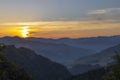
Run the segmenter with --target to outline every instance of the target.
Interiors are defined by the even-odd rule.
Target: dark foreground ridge
[[[2,48],[3,49],[1,45],[0,47],[0,80],[32,80],[32,78],[28,75],[29,74],[25,72],[27,71],[25,71],[14,64],[13,64],[6,59],[4,54],[2,53],[1,52]]]
[[[70,72],[62,65],[51,61],[51,60],[48,59],[43,57],[43,56],[38,55],[33,51],[32,50],[21,47],[22,48],[17,48],[14,46],[6,46],[6,47],[3,51],[2,49],[2,54],[3,52],[5,56],[6,54],[6,58],[11,62],[22,68],[27,72],[30,74],[28,75],[32,75],[33,79],[34,80],[63,80],[69,77],[70,76],[71,76]],[[28,80],[30,79],[25,79]],[[23,80],[22,78],[21,80]]]

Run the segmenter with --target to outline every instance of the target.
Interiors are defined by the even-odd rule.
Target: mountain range
[[[64,79],[69,77],[70,75],[71,77],[71,73],[62,65],[58,63],[54,62],[53,62],[50,60],[42,56],[38,55],[33,51],[29,49],[21,47],[19,48],[17,48],[13,45],[8,45],[10,46],[6,46],[6,48],[1,51],[2,54],[3,52],[5,56],[8,60],[10,62],[17,65],[18,66],[23,69],[28,73],[29,73],[30,76],[32,76],[33,80],[64,80]]]
[[[15,45],[17,47],[24,47],[29,48],[33,50],[39,55],[41,55],[50,59],[53,61],[61,63],[65,63],[68,62],[73,61],[79,58],[93,53],[93,51],[91,50],[86,49],[72,46],[70,46],[66,44],[51,43],[39,41],[36,41],[36,39],[34,40],[28,40],[16,37],[3,37],[5,38],[1,38],[0,41],[2,43],[4,43],[8,45]]]
[[[114,63],[113,56],[115,55],[115,51],[119,52],[120,54],[120,36],[110,36],[108,37],[98,37],[82,38],[74,39],[66,38],[56,39],[52,39],[34,38],[25,38],[25,39],[17,37],[8,37],[0,38],[0,43],[4,43],[8,45],[14,45],[19,48],[22,47],[29,48],[35,51],[34,53],[38,56],[42,56],[47,58],[55,62],[64,64],[72,74],[76,75],[77,74],[82,74],[87,72],[91,70],[98,69],[98,68],[110,65]]]
[[[101,67],[106,67],[111,65],[114,64],[114,57],[116,53],[120,54],[120,44],[115,46],[114,46],[104,50],[100,52],[93,55],[88,56],[84,57],[81,58],[73,62],[70,62],[72,63],[66,66],[70,67],[69,70],[74,74],[81,74],[87,72],[91,70],[97,69]]]
[[[110,64],[115,61],[112,59],[114,59],[114,55],[117,53],[120,54],[120,44],[115,46],[114,46],[104,50],[100,52],[93,55],[81,58],[78,60],[77,61],[82,64],[92,64],[93,65],[98,64],[102,66],[107,66],[105,65]]]
[[[116,45],[120,44],[120,36],[112,36],[108,37],[98,37],[82,38],[72,39],[68,38],[54,39],[35,38],[27,38],[25,39],[17,37],[6,37],[0,38],[0,43],[4,43],[8,45],[15,45],[17,47],[24,47],[29,48],[33,50],[39,55],[41,55],[50,59],[53,61],[59,62],[60,63],[65,64],[69,62],[71,62],[83,57],[95,54],[96,53],[98,53],[110,47],[112,47]]]
[[[120,44],[120,36],[118,35],[114,36],[102,36],[94,37],[80,38],[65,38],[55,39],[51,39],[37,38],[29,38],[25,40],[38,41],[48,43],[54,43],[61,44],[65,44],[76,47],[87,49],[94,51],[95,53],[98,52],[99,52],[110,47]]]

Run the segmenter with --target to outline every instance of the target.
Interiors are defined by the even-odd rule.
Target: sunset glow
[[[119,6],[120,0],[110,0],[112,1],[106,0],[107,1],[103,0],[98,1],[96,0],[63,0],[32,0],[28,1],[24,0],[17,0],[13,1],[9,0],[1,0],[0,3],[0,13],[1,11],[0,18],[0,37],[9,36],[18,36],[24,38],[30,37],[47,38],[65,38],[63,37],[72,38],[90,37],[103,36],[107,36],[120,35],[120,4]]]
[[[21,31],[22,37],[25,38],[29,37],[30,34],[29,33],[28,26],[24,26],[22,27],[23,29]]]
[[[6,23],[0,25],[1,32],[0,33],[0,37],[7,36],[17,36],[25,38],[30,37],[36,37],[40,38],[38,37],[45,38],[61,38],[65,37],[72,38],[89,37],[101,36],[105,36],[120,35],[120,26],[119,28],[120,23],[106,22],[98,22],[94,21],[96,22],[90,21],[64,21],[66,22],[60,21],[54,21],[50,22],[31,22],[23,23],[25,22],[17,23],[8,23],[4,24]],[[28,25],[29,26],[24,26],[24,25]],[[2,27],[3,26],[5,27]]]

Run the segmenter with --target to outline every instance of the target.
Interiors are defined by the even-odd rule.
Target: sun
[[[21,31],[23,39],[24,38],[30,37],[29,36],[30,34],[28,28],[30,27],[26,26],[23,26]]]

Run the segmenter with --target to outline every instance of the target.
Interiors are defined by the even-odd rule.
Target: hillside
[[[71,75],[68,71],[63,65],[53,62],[50,60],[39,55],[39,56],[33,51],[32,50],[21,47],[22,48],[17,48],[14,46],[8,46],[1,52],[5,53],[7,59],[11,62],[15,64],[16,64],[22,68],[24,68],[26,72],[27,71],[31,76],[32,74],[33,79],[36,80],[50,80],[63,79],[69,77]]]
[[[69,68],[68,68],[70,72],[74,75],[83,74],[87,72],[92,70],[99,69],[101,67],[99,65],[95,65],[85,64],[78,64],[74,65]]]
[[[33,50],[39,55],[41,55],[50,59],[56,62],[63,63],[64,63],[68,62],[73,61],[81,57],[89,55],[94,53],[92,50],[81,48],[76,47],[65,44],[51,43],[50,44],[48,40],[48,42],[44,42],[40,40],[38,42],[35,38],[35,40],[28,39],[24,39],[16,37],[3,37],[5,38],[1,38],[0,41],[2,43],[4,43],[8,45],[15,45],[17,47],[24,47],[29,48]]]
[[[113,58],[114,60],[113,55],[114,57],[116,50],[120,55],[120,45],[116,45],[118,46],[114,46],[104,50],[99,53],[96,53],[96,54],[84,57],[70,63],[66,65],[70,71],[74,74],[79,74],[84,73],[91,70],[97,69],[101,67],[110,65],[114,63],[114,62]]]
[[[34,80],[29,76],[31,75],[27,75],[29,74],[25,72],[25,70],[19,67],[14,64],[13,64],[6,59],[4,54],[0,52],[0,80]],[[1,52],[1,48],[0,50]]]
[[[93,55],[81,58],[75,62],[77,63],[75,64],[80,64],[78,63],[85,64],[98,64],[102,66],[104,66],[108,64],[110,64],[114,62],[113,57],[115,54],[115,52],[118,52],[120,55],[120,44],[115,46],[114,46],[104,50],[99,53],[97,53]]]
[[[107,67],[102,67],[102,68],[91,70],[83,74],[76,75],[69,78],[67,79],[70,80],[119,80],[120,78],[120,56],[117,52],[114,56],[114,62],[115,60],[114,64],[106,66]]]
[[[107,71],[103,68],[99,68],[99,69],[92,70],[87,72],[86,73],[74,76],[71,77],[66,80],[102,80],[103,76],[104,76],[107,74],[105,73],[109,71]]]

